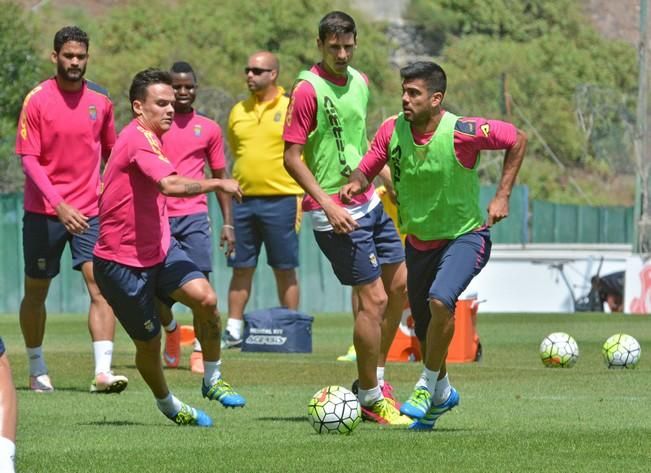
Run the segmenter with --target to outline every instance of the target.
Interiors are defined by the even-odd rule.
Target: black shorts
[[[95,256],[93,267],[95,278],[99,288],[127,333],[134,340],[147,341],[157,336],[160,332],[160,320],[155,300],[157,298],[164,301],[172,300],[170,294],[191,280],[206,277],[185,253],[173,238],[172,243],[164,262],[149,268],[136,268],[100,258]]]
[[[50,279],[56,276],[60,271],[60,260],[66,244],[69,243],[73,262],[73,269],[80,270],[83,263],[93,260],[92,252],[98,237],[99,227],[99,217],[91,217],[88,221],[89,229],[82,234],[72,234],[68,232],[58,218],[26,211],[23,218],[23,239],[25,274],[31,278],[42,279]]]
[[[410,307],[415,323],[416,336],[424,340],[431,316],[428,302],[432,299],[440,300],[454,314],[457,299],[466,288],[474,277],[480,272],[489,260],[492,245],[488,228],[461,235],[443,247],[426,251],[420,251],[411,246],[408,238],[406,245],[407,284]]]

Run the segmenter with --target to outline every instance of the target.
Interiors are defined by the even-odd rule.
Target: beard
[[[74,82],[81,81],[85,73],[86,67],[73,69],[67,69],[59,63],[57,63],[57,74],[63,79],[70,82]]]

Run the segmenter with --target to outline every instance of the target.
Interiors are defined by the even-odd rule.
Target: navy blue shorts
[[[113,309],[116,316],[130,337],[135,340],[146,341],[156,337],[160,331],[160,321],[156,305],[155,299],[170,300],[170,294],[191,280],[205,277],[193,261],[185,254],[176,241],[173,239],[165,261],[153,267],[147,268],[135,268],[99,258],[95,256],[93,268],[96,281],[100,290]]]
[[[212,231],[208,214],[205,212],[186,216],[170,217],[169,220],[172,237],[177,240],[181,248],[203,273],[210,273],[212,270]]]
[[[3,341],[1,337],[0,338],[0,356],[2,356],[5,352],[5,346]]]
[[[408,294],[411,312],[415,322],[415,333],[420,340],[425,338],[431,316],[429,308],[429,300],[436,299],[444,303],[450,311],[454,313],[458,297],[466,288],[471,281],[483,268],[489,260],[492,245],[488,228],[462,235],[440,248],[427,251],[419,251],[409,244],[408,238],[406,245],[406,263],[408,272],[407,281]]]
[[[330,262],[337,278],[343,285],[356,286],[370,283],[380,277],[382,265],[402,262],[405,258],[404,250],[399,236],[393,222],[384,211],[383,207],[380,203],[370,212],[357,220],[359,227],[349,234],[339,234],[332,231],[314,231],[315,237],[320,248]]]
[[[89,229],[82,234],[72,234],[68,232],[58,218],[26,211],[23,218],[23,239],[25,274],[31,278],[40,279],[49,279],[55,277],[60,271],[60,259],[66,245],[69,241],[72,257],[73,269],[80,270],[83,263],[93,260],[92,252],[99,233],[99,217],[91,217],[88,221]]]
[[[275,269],[292,269],[299,266],[299,256],[298,233],[300,226],[301,212],[300,208],[301,196],[290,195],[286,196],[245,197],[241,203],[233,202],[233,217],[236,241],[234,254],[229,257],[227,262],[228,266],[235,268],[253,268],[257,266],[258,258],[262,243],[264,243],[267,256],[268,265]]]

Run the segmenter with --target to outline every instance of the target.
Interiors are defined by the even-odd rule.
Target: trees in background
[[[520,181],[530,186],[532,197],[571,203],[586,203],[567,180],[574,177],[594,204],[631,204],[630,181],[619,181],[614,174],[631,173],[631,136],[637,74],[636,52],[630,45],[602,38],[594,31],[573,0],[495,0],[488,5],[478,0],[411,0],[406,17],[417,25],[434,59],[443,65],[451,78],[446,103],[453,112],[509,119],[534,135],[528,120],[567,169],[563,170],[551,161],[542,141],[533,136]],[[0,0],[0,165],[9,172],[0,172],[0,191],[21,190],[23,177],[13,153],[15,126],[22,99],[28,90],[54,70],[47,60],[53,33],[64,24],[78,24],[91,34],[91,58],[87,76],[108,89],[114,102],[118,129],[130,119],[127,90],[134,73],[147,67],[167,68],[176,60],[186,60],[194,65],[200,82],[198,108],[224,125],[232,104],[248,94],[242,70],[249,54],[265,48],[278,54],[281,64],[280,83],[289,91],[297,72],[319,59],[316,40],[318,22],[325,12],[338,8],[352,12],[360,29],[354,66],[367,73],[372,86],[369,119],[370,136],[385,117],[400,111],[400,82],[397,70],[389,64],[390,52],[398,46],[390,43],[382,24],[372,23],[342,1],[336,4],[325,0],[245,0],[218,2],[207,0],[138,0],[120,2],[97,17],[78,7],[56,8],[49,3],[35,13],[26,13],[10,0]],[[496,182],[502,156],[487,154],[480,169],[485,182]],[[505,91],[514,99],[505,102]]]
[[[581,12],[579,3],[571,0],[524,1],[520,0],[495,0],[485,9],[478,0],[412,0],[407,16],[420,27],[421,32],[449,76],[447,106],[461,114],[477,114],[511,120],[532,134],[534,127],[566,169],[552,163],[549,152],[537,136],[532,137],[520,181],[529,185],[533,197],[580,203],[587,203],[567,182],[572,175],[593,203],[612,203],[617,196],[609,195],[598,182],[600,178],[607,181],[617,173],[632,172],[632,140],[637,80],[636,50],[628,44],[603,38],[589,24]],[[485,168],[489,180],[495,183],[497,166]],[[633,190],[625,195],[630,205]]]
[[[37,51],[34,41],[35,35],[27,14],[19,6],[12,2],[1,0],[0,5],[0,170],[0,192],[9,192],[22,190],[23,174],[19,162],[14,153],[16,125],[22,104],[23,97],[41,79],[44,69],[44,62]]]
[[[198,74],[199,87],[199,107],[223,124],[233,103],[248,93],[243,72],[248,56],[257,50],[269,50],[278,55],[281,66],[279,83],[289,91],[299,70],[310,66],[320,58],[316,43],[318,21],[328,11],[334,8],[331,2],[324,0],[275,0],[271,3],[257,0],[239,0],[235,2],[215,2],[208,0],[186,0],[172,8],[163,0],[147,1],[130,2],[128,7],[114,9],[97,23],[96,58],[93,71],[111,91],[116,102],[117,120],[123,124],[129,116],[128,105],[124,99],[131,79],[135,72],[149,66],[168,68],[174,61],[185,60],[191,63]],[[378,125],[382,118],[375,111],[388,103],[399,104],[399,79],[388,63],[389,42],[381,28],[366,21],[362,15],[354,15],[358,26],[358,46],[353,64],[369,75],[372,91],[371,114],[378,117],[374,126]]]

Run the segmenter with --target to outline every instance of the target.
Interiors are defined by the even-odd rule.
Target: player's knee
[[[430,298],[429,305],[433,323],[441,323],[446,322],[452,318],[454,314],[455,301],[446,300],[446,297],[439,297],[435,296]]]
[[[242,280],[247,281],[252,279],[255,272],[256,267],[246,267],[244,268],[233,268],[233,278],[237,280]]]
[[[293,284],[297,283],[296,271],[293,269],[284,270],[274,269],[274,273],[276,278],[279,283],[283,283],[286,285]]]
[[[191,300],[188,304],[195,315],[199,315],[204,318],[209,316],[216,315],[217,311],[217,296],[215,292],[209,284],[201,287],[200,290],[196,290],[191,293]]]
[[[33,305],[39,305],[45,302],[48,292],[51,279],[40,279],[26,278],[24,287],[25,295],[22,303]]]
[[[369,296],[368,301],[370,306],[380,313],[383,313],[387,306],[388,302],[388,296],[384,290],[377,290],[372,292]]]
[[[148,340],[133,340],[136,347],[137,352],[142,355],[154,355],[159,356],[161,348],[161,338],[160,333]]]
[[[216,311],[217,301],[217,296],[215,292],[211,289],[203,292],[201,296],[197,302],[200,309],[204,312],[212,312]]]
[[[407,294],[407,289],[406,280],[407,279],[403,278],[397,281],[394,281],[390,288],[389,297],[394,298],[405,298],[406,300]]]

